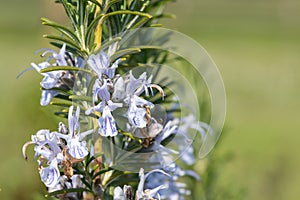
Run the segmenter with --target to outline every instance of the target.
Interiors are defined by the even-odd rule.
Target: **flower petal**
[[[58,83],[59,79],[55,77],[54,78],[47,75],[46,74],[40,84],[43,88],[47,89],[51,89]]]
[[[106,106],[103,111],[102,117],[99,118],[98,122],[100,127],[98,132],[103,136],[106,137],[110,136],[112,137],[117,135],[118,134],[118,130],[117,132],[115,121],[112,115],[108,106]]]
[[[117,200],[126,200],[125,195],[121,187],[120,188],[119,186],[115,188],[114,191],[114,198],[112,199]]]
[[[49,166],[45,168],[42,168],[39,173],[40,173],[41,180],[43,181],[46,186],[46,187],[50,187],[52,188],[56,186],[58,184],[59,180],[60,174],[59,170],[57,166],[57,161],[55,160],[53,160]]]
[[[73,107],[72,105],[69,109],[68,119],[69,127],[69,133],[72,137],[73,136],[76,134],[76,130],[78,132],[80,132],[79,127],[80,129],[79,117],[80,113],[80,109],[78,105],[76,111],[76,112],[73,116]]]
[[[79,142],[79,138],[78,137],[71,139],[68,143],[68,149],[69,149],[68,151],[70,155],[74,158],[79,159],[83,158],[88,155],[88,150],[86,146],[86,143],[84,142]]]
[[[120,101],[126,97],[125,90],[125,86],[124,79],[121,77],[119,77],[114,85],[114,91],[112,95],[112,100],[115,101]]]
[[[51,90],[42,90],[41,98],[40,101],[40,105],[43,106],[47,106],[51,101],[54,96],[58,95],[58,92]]]
[[[127,113],[128,121],[129,119],[130,124],[137,128],[142,128],[146,127],[147,123],[145,117],[146,112],[144,108],[139,108],[134,104],[136,103],[132,102]]]
[[[100,84],[100,81],[98,78],[95,83],[94,89],[95,87],[94,97],[94,101],[97,101],[98,99],[98,95],[102,101],[108,101],[110,98],[110,94],[107,87],[107,81],[105,80],[104,79],[102,87]]]

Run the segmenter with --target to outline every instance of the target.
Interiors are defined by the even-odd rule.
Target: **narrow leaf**
[[[44,73],[48,72],[61,70],[76,71],[80,71],[88,73],[93,74],[93,72],[89,70],[81,68],[70,66],[51,66],[53,67],[48,67],[44,69],[40,70],[40,73]]]
[[[68,97],[70,98],[68,99],[75,100],[79,100],[92,102],[92,97],[88,96],[78,95],[72,95]]]
[[[65,35],[70,39],[79,43],[79,40],[77,36],[69,29],[64,26],[58,24],[50,20],[45,18],[41,18],[42,22],[42,24],[48,26],[52,27],[57,30],[61,32],[61,33]]]
[[[84,188],[69,188],[71,189],[66,189],[60,190],[53,192],[52,192],[44,196],[47,197],[48,197],[61,194],[65,194],[75,192],[81,193],[87,191],[87,192],[91,192],[92,194],[92,191],[88,189]]]
[[[124,49],[116,52],[115,54],[111,56],[111,60],[115,60],[123,56],[127,55],[141,52],[142,51],[138,48],[127,48],[129,49]]]
[[[94,179],[98,176],[109,171],[113,170],[113,168],[109,167],[104,169],[103,169],[98,172],[95,174],[94,174],[92,179]]]
[[[77,43],[74,42],[64,38],[57,36],[47,35],[45,35],[42,37],[55,40],[60,41],[69,45],[76,49],[76,50],[81,51],[87,55],[87,52],[79,46],[78,47]]]

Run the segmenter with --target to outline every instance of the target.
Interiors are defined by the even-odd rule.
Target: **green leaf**
[[[119,51],[118,51],[114,54],[111,56],[111,60],[115,60],[121,57],[126,55],[133,54],[141,52],[142,51],[138,48],[130,48],[126,49],[123,49]]]
[[[65,1],[67,0],[60,0],[60,1],[63,5],[67,14],[67,15],[70,19],[72,23],[73,27],[76,30],[74,31],[78,31],[77,27],[77,23],[75,11],[71,4],[67,2]]]
[[[144,25],[149,19],[148,18],[144,18],[142,19],[135,24],[134,25],[132,24],[133,25],[130,24],[125,27],[128,29],[135,29],[140,27]]]
[[[70,40],[57,36],[47,35],[45,35],[42,37],[55,40],[65,43],[74,48],[78,51],[80,51],[84,53],[86,55],[88,55],[88,53],[74,42]]]
[[[93,20],[89,25],[87,29],[85,39],[86,43],[89,43],[90,41],[90,39],[94,32],[94,30],[99,21],[104,15],[105,14],[101,14],[94,19]]]
[[[93,190],[92,185],[90,183],[89,184],[85,178],[81,178],[81,181],[91,190]]]
[[[79,0],[78,3],[78,13],[79,21],[78,19],[79,24],[78,22],[79,27],[83,26],[84,24],[86,13],[86,2],[87,4],[86,0]]]
[[[137,177],[130,177],[129,174],[124,174],[124,173],[120,175],[115,177],[108,182],[105,186],[104,190],[111,185],[122,185],[127,184],[131,182],[138,182],[139,180],[139,178]]]
[[[48,26],[52,27],[57,30],[61,32],[63,34],[67,36],[67,37],[75,42],[80,42],[77,36],[69,29],[64,26],[58,24],[50,20],[45,18],[41,18],[42,22],[42,24]]]
[[[81,45],[84,49],[86,48],[85,39],[84,41],[86,29],[85,21],[86,23],[86,7],[87,3],[86,0],[79,0],[78,3],[78,24],[80,31],[81,41]]]
[[[136,22],[138,19],[138,17],[136,16],[126,25],[126,29],[132,29],[133,27],[137,27],[136,28],[141,26],[149,19],[151,18],[145,18],[136,23]],[[151,0],[146,0],[148,1],[144,1],[144,2],[139,10],[140,12],[144,12],[147,6],[149,5],[150,1]]]
[[[92,97],[88,96],[78,95],[73,95],[69,96],[69,99],[73,100],[77,100],[86,101],[92,102]]]
[[[107,11],[112,5],[121,1],[122,0],[110,0],[107,5],[105,9]]]
[[[151,3],[149,7],[153,8],[158,7],[169,2],[173,2],[176,0],[158,0],[151,2]]]
[[[99,157],[103,155],[103,153],[98,153],[96,154],[91,157],[86,161],[86,169],[89,169],[87,167],[88,167],[90,163]]]
[[[113,170],[113,168],[111,167],[107,167],[109,168],[105,168],[101,170],[95,174],[93,175],[92,179],[94,179],[98,176],[109,171]]]
[[[122,40],[122,38],[120,37],[116,37],[112,39],[111,39],[102,45],[101,46],[100,50],[108,48],[108,47],[114,43]]]
[[[70,189],[66,189],[60,190],[53,192],[49,193],[46,195],[44,196],[47,197],[48,197],[61,194],[65,194],[75,192],[81,193],[86,191],[89,192],[93,193],[94,192],[90,190],[85,188],[72,188]]]
[[[157,19],[166,18],[175,19],[176,17],[176,15],[168,13],[161,13],[163,14],[155,15],[151,18],[153,19]]]
[[[80,51],[79,50],[69,46],[67,46],[66,49],[68,52],[72,53],[81,57],[83,58],[87,55],[84,54]],[[62,48],[63,44],[64,43],[52,41],[51,40],[50,44],[60,49]]]
[[[152,17],[150,14],[136,11],[124,10],[118,10],[120,11],[116,11],[105,14],[101,14],[94,19],[90,24],[87,30],[86,37],[86,41],[89,41],[91,36],[94,31],[94,29],[98,23],[103,24],[106,18],[116,15],[123,15],[127,14],[130,15],[134,15],[149,18],[147,19],[151,19]]]
[[[40,70],[40,73],[45,73],[53,71],[63,70],[72,71],[80,71],[85,72],[91,74],[93,74],[93,72],[89,70],[81,68],[70,66],[51,66],[53,67],[48,67],[44,69]]]
[[[94,0],[88,0],[88,1],[93,3],[100,7],[101,10],[102,8],[102,6],[98,1]]]
[[[68,118],[68,112],[54,112],[54,113],[56,116],[64,118]]]
[[[60,94],[68,96],[72,94],[72,92],[73,91],[64,89],[57,87],[55,87],[50,90],[56,91]],[[42,88],[42,90],[46,90],[48,89]]]
[[[52,101],[51,103],[50,101],[50,105],[60,106],[65,107],[69,107],[73,105],[73,104],[70,100],[69,102],[67,101],[61,102],[63,101],[58,102],[56,101]]]

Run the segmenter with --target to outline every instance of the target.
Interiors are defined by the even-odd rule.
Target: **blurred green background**
[[[300,77],[300,2],[296,0],[255,0],[251,1],[237,0],[178,0],[178,2],[170,5],[168,11],[177,15],[177,19],[164,21],[167,27],[183,32],[195,39],[207,50],[218,66],[224,80],[227,94],[227,116],[225,132],[218,144],[217,154],[221,156],[229,152],[235,156],[227,163],[219,166],[220,175],[218,181],[219,187],[229,187],[233,190],[243,188],[247,195],[245,199],[264,199],[268,200],[299,199],[300,169],[299,145],[300,139],[298,132],[300,128],[299,118]],[[40,108],[39,103],[40,94],[39,87],[39,81],[41,77],[32,71],[25,74],[17,81],[16,76],[33,61],[39,61],[39,56],[33,52],[43,47],[48,47],[47,41],[40,36],[48,31],[40,25],[39,17],[45,16],[52,18],[60,18],[59,10],[53,4],[51,0],[32,0],[24,2],[20,0],[6,1],[2,0],[0,8],[0,79],[1,83],[0,94],[1,117],[0,122],[0,199],[38,199],[43,186],[40,182],[33,157],[27,163],[22,159],[21,150],[23,143],[29,140],[31,134],[42,128],[56,128],[56,121],[47,112],[48,108]]]

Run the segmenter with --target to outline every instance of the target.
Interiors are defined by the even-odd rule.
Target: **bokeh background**
[[[217,165],[219,171],[216,188],[229,188],[234,191],[243,191],[246,200],[261,199],[268,200],[299,199],[300,170],[300,133],[300,103],[300,2],[296,0],[254,0],[250,1],[238,0],[179,0],[169,6],[167,10],[177,16],[177,20],[164,20],[165,26],[185,33],[198,41],[209,53],[218,66],[223,77],[227,93],[227,117],[225,131],[220,140],[214,153],[220,158],[229,153],[233,156],[227,163]],[[43,186],[40,182],[35,163],[32,158],[27,163],[23,159],[21,153],[21,146],[29,139],[31,134],[42,128],[55,128],[57,119],[53,119],[48,112],[48,108],[40,108],[39,103],[40,94],[39,87],[39,81],[41,77],[31,70],[18,79],[15,78],[22,70],[30,66],[30,62],[40,60],[38,54],[34,54],[35,50],[45,47],[49,47],[46,39],[42,39],[42,35],[48,31],[40,23],[40,17],[45,16],[54,19],[61,19],[60,9],[54,5],[52,0],[17,0],[7,1],[1,0],[0,15],[0,103],[1,110],[0,127],[0,199],[40,199]]]

